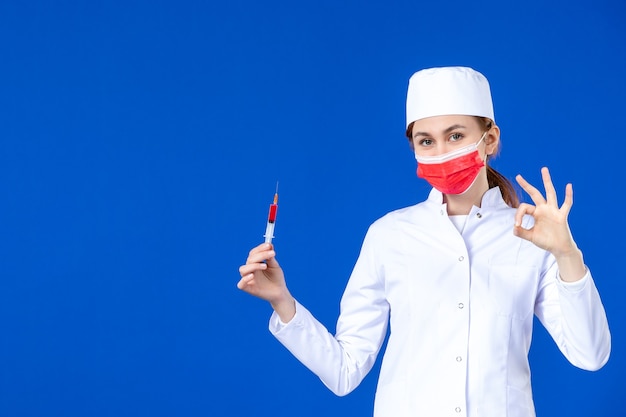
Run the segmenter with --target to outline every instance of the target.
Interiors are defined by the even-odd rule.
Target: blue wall
[[[262,240],[268,207],[279,179],[281,195],[275,241],[292,293],[333,330],[339,301],[368,225],[386,212],[424,200],[429,187],[415,176],[415,161],[404,139],[404,101],[408,77],[419,68],[443,65],[470,65],[490,78],[503,146],[494,166],[511,179],[517,172],[539,185],[539,167],[549,165],[561,199],[566,182],[574,183],[575,201],[569,221],[605,303],[613,335],[613,354],[607,366],[593,374],[570,366],[538,324],[530,357],[538,415],[613,416],[622,409],[624,362],[623,187],[626,8],[622,0],[576,1],[557,7],[549,3],[370,1],[255,2],[151,1],[4,1],[0,4],[0,416],[346,416],[370,416],[378,367],[351,396],[337,398],[268,334],[269,305],[237,290],[238,268],[250,248]]]

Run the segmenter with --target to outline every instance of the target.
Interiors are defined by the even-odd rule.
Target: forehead
[[[413,127],[412,129],[413,133],[418,132],[439,133],[447,130],[452,126],[462,126],[468,129],[471,129],[479,127],[477,118],[473,116],[461,115],[444,115],[440,116],[434,116],[418,120],[413,123]]]

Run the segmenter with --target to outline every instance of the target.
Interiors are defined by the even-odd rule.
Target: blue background
[[[537,415],[623,416],[624,341],[624,150],[623,129],[626,89],[626,4],[621,0],[553,2],[356,1],[352,0],[280,1],[32,1],[2,0],[0,12],[0,416],[371,416],[379,363],[356,391],[344,398],[335,397],[267,332],[269,305],[236,289],[239,268],[250,248],[261,242],[276,181],[281,181],[275,244],[292,293],[333,331],[340,297],[369,224],[386,212],[425,200],[429,187],[415,176],[415,162],[404,137],[404,103],[408,79],[414,71],[430,66],[467,65],[484,73],[490,81],[503,145],[494,167],[511,179],[518,173],[540,186],[540,166],[549,166],[561,198],[566,182],[574,183],[575,201],[569,221],[603,298],[613,336],[613,356],[599,372],[585,372],[568,364],[540,324],[536,326],[531,358]]]

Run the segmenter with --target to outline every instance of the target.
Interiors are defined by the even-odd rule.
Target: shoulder
[[[426,218],[429,217],[429,213],[433,212],[433,207],[429,207],[428,202],[422,202],[417,204],[410,206],[394,210],[388,213],[376,220],[370,225],[369,230],[373,231],[392,230],[405,227],[410,224],[418,224]]]

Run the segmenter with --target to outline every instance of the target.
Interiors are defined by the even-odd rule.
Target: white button
[[[442,211],[441,209],[440,214],[443,215],[444,213],[443,209]]]
[[[459,413],[461,412],[461,408],[460,407],[456,407],[455,410],[458,414]]]
[[[457,362],[461,362],[462,361],[462,357],[461,356],[457,356],[456,359]]]
[[[459,261],[463,261],[464,259],[463,255],[462,257],[461,255],[458,259]]]
[[[464,304],[463,303],[459,303],[458,306],[459,309],[463,309],[464,308]]]
[[[476,215],[478,218],[482,218],[482,214],[481,213],[477,213]]]

